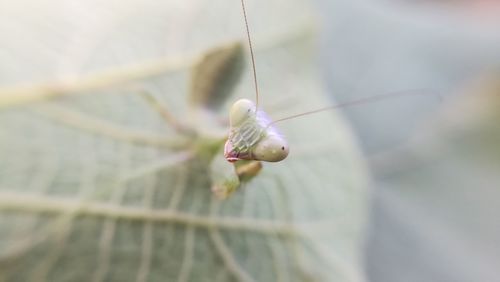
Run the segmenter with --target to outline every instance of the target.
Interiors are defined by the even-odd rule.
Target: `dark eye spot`
[[[281,149],[284,150],[285,150],[284,146],[282,146]]]
[[[250,112],[251,110],[252,109],[248,109],[247,112]]]

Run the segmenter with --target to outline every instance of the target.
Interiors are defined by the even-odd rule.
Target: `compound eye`
[[[251,101],[247,99],[240,99],[233,104],[230,111],[229,117],[231,126],[238,126],[246,120],[250,115],[254,113],[255,109],[255,104]]]
[[[288,144],[284,138],[280,136],[272,135],[274,136],[269,136],[265,139],[259,142],[253,151],[253,155],[256,160],[271,162],[278,162],[284,159],[288,156],[289,152],[289,148]]]

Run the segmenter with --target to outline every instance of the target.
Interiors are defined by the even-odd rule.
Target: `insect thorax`
[[[258,112],[257,115],[248,116],[243,123],[237,127],[232,128],[229,135],[228,140],[232,146],[232,151],[238,153],[237,157],[243,159],[252,158],[252,150],[259,141],[265,137],[267,124],[269,121]]]

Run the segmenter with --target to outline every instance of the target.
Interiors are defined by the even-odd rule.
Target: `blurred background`
[[[316,1],[322,16],[322,40],[321,61],[324,78],[331,94],[338,102],[376,94],[412,90],[438,94],[443,97],[441,101],[431,96],[402,98],[343,110],[354,127],[363,149],[369,160],[374,179],[369,230],[365,248],[365,267],[370,281],[500,281],[500,130],[500,88],[500,1],[453,1],[355,0],[351,1]]]
[[[397,282],[402,281],[500,281],[500,1],[490,0],[334,0],[288,1],[246,0],[258,55],[257,62],[262,87],[282,101],[290,94],[302,95],[289,114],[328,102],[337,103],[385,93],[419,92],[425,95],[403,97],[341,109],[349,125],[339,122],[338,143],[330,144],[336,150],[345,149],[345,154],[337,152],[340,160],[318,162],[317,167],[302,169],[314,181],[318,171],[325,177],[317,183],[339,176],[339,187],[361,187],[365,181],[355,148],[359,144],[371,178],[368,217],[365,223],[365,190],[333,191],[336,200],[350,207],[352,211],[327,203],[324,214],[346,225],[324,227],[318,236],[328,241],[332,235],[334,259],[337,251],[346,262],[347,281]],[[140,205],[145,183],[132,183],[129,195],[115,195],[115,182],[130,159],[139,167],[170,156],[159,149],[129,148],[118,142],[108,142],[106,134],[125,139],[131,136],[97,121],[106,120],[139,131],[170,133],[162,120],[135,95],[122,94],[123,89],[101,91],[102,82],[91,74],[144,61],[147,66],[145,73],[124,72],[119,74],[132,81],[144,80],[148,90],[156,94],[188,92],[188,69],[191,59],[222,42],[244,38],[239,0],[223,1],[60,1],[0,0],[0,106],[4,107],[0,113],[0,161],[11,158],[0,166],[1,193],[27,192],[28,200],[39,195],[80,196],[79,186],[96,186],[95,198],[105,203],[123,196],[123,204]],[[37,266],[33,280],[49,281],[52,274],[61,280],[88,275],[83,267],[79,268],[81,254],[87,252],[88,266],[95,262],[94,249],[82,246],[57,249],[49,244],[43,247],[56,252],[39,265],[40,250],[21,240],[20,248],[0,253],[0,282],[15,267]],[[0,238],[17,239],[17,232],[34,236],[26,241],[86,241],[90,238],[112,238],[114,230],[101,232],[109,222],[80,222],[74,239],[54,220],[37,221],[36,213],[53,207],[34,207],[35,217],[27,218],[1,214]],[[9,109],[9,95],[16,93],[30,101],[37,90],[48,99],[66,92],[107,94],[96,100],[77,95],[61,102],[95,118],[80,129],[92,129],[105,136],[95,140],[77,130],[65,128],[58,123],[81,123],[80,116],[68,116],[64,110],[54,117],[47,111]],[[117,243],[123,252],[132,255],[125,261],[114,258],[127,267],[114,269],[114,276],[135,280],[122,270],[137,266],[141,240],[150,229],[118,221]],[[312,22],[318,26],[319,43],[315,51],[315,64],[319,66],[322,86],[328,96],[318,98],[322,91],[304,53],[310,45],[301,30],[289,36],[288,31]],[[197,268],[199,277],[222,267],[215,261],[202,257],[212,245],[204,232],[196,258],[215,265]],[[239,232],[227,239],[238,252],[254,255],[257,276],[265,256],[243,249]],[[186,113],[185,98],[173,95],[156,95],[176,113]],[[319,197],[296,201],[301,210],[324,215],[311,199],[322,199],[325,191],[318,189]],[[196,211],[205,216],[209,190],[186,202],[187,210],[196,203],[202,208]],[[302,190],[284,165],[283,174],[290,194],[301,195]],[[251,80],[247,69],[242,86],[236,88],[237,97],[248,97]],[[364,273],[357,273],[357,235],[364,237],[361,255]],[[293,136],[303,141],[300,130],[309,126],[312,131],[327,134],[310,126],[311,120],[304,119]],[[167,176],[145,181],[150,186],[168,186]],[[246,207],[258,219],[270,214],[265,203],[262,211]],[[285,265],[295,255],[293,248],[283,247]],[[83,172],[97,176],[88,183],[75,181]],[[234,277],[222,270],[216,274],[220,281],[233,281]],[[113,152],[134,151],[133,158],[122,158]],[[335,173],[317,168],[331,163],[337,165]],[[8,250],[12,242],[0,239],[0,251]],[[56,137],[67,138],[61,147],[51,142]],[[239,215],[243,204],[227,204]],[[274,97],[263,96],[263,104],[272,106]],[[181,268],[173,263],[164,271],[176,272]],[[50,221],[58,228],[55,233],[44,225]],[[285,34],[284,38],[272,39],[262,35]],[[70,217],[75,215],[71,203],[66,205]],[[271,196],[283,197],[278,190],[270,189]],[[240,201],[258,201],[256,190],[249,199]],[[48,237],[38,236],[38,230],[47,230]],[[65,273],[64,266],[82,273]],[[138,282],[149,279],[139,271]],[[22,208],[24,198],[11,205]],[[324,267],[313,260],[306,266]],[[316,124],[330,124],[322,116]],[[350,140],[350,126],[358,143]],[[105,281],[105,271],[98,277],[95,281]],[[164,245],[163,235],[153,239]],[[263,238],[247,240],[257,245]],[[101,167],[83,171],[97,163]],[[78,149],[96,154],[79,154]],[[185,232],[177,238],[191,238]],[[276,182],[263,182],[273,188]],[[34,191],[43,185],[47,190]],[[11,208],[5,200],[2,207]],[[46,276],[38,279],[38,271]],[[78,83],[80,77],[90,78]],[[102,248],[93,241],[91,246]]]

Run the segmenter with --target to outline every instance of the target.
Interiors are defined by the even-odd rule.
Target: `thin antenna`
[[[251,39],[250,35],[248,22],[246,12],[244,1],[245,0],[241,0],[241,2],[244,18],[247,35],[250,52],[252,65],[253,70],[253,74],[255,90],[255,94],[256,94],[255,98],[256,110],[255,112],[257,112],[259,101],[259,95],[257,79],[256,69],[254,56]]]
[[[358,105],[373,102],[377,102],[388,99],[416,95],[422,95],[434,94],[438,98],[441,103],[442,98],[438,93],[432,92],[434,93],[427,93],[420,89],[414,90],[409,90],[405,92],[387,93],[364,98],[355,100],[326,107],[294,115],[279,119],[273,121],[266,126],[269,127],[275,123],[299,117],[317,113],[334,109]]]

